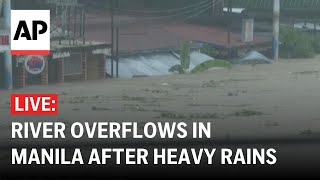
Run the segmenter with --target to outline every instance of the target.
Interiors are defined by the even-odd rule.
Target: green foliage
[[[320,53],[320,37],[318,34],[316,37],[315,35],[312,39],[312,42],[314,50],[316,53]]]
[[[173,66],[169,69],[169,72],[174,73],[174,72],[178,72],[180,74],[185,74],[185,72],[181,65],[179,64],[177,64]]]
[[[190,65],[190,47],[189,42],[184,42],[181,47],[180,54],[180,64],[175,65],[170,68],[169,71],[170,72],[178,72],[180,74],[185,74],[186,70],[189,69]]]
[[[207,61],[202,63],[195,67],[191,72],[192,73],[194,73],[203,72],[212,68],[219,67],[227,68],[230,69],[231,67],[231,63],[228,62],[224,60],[209,60]]]
[[[300,32],[291,27],[287,27],[285,28],[281,28],[280,33],[280,40],[282,43],[282,45],[280,49],[280,55],[285,58],[309,58],[313,57],[316,53],[320,53],[320,38],[310,34],[304,32]]]
[[[190,47],[188,42],[184,42],[181,48],[180,57],[180,64],[177,64],[173,66],[169,69],[169,72],[174,73],[172,72],[177,72],[180,74],[185,74],[187,70],[190,66]],[[207,61],[202,63],[191,70],[191,73],[195,73],[202,72],[215,67],[231,68],[231,64],[229,62],[222,60],[209,60]]]
[[[200,51],[202,52],[200,53],[203,53],[209,56],[214,57],[218,54],[217,53],[215,49],[215,48],[212,47],[207,44],[204,44]]]
[[[180,57],[181,65],[184,71],[188,69],[190,66],[190,47],[189,42],[184,42],[182,45],[180,52]]]

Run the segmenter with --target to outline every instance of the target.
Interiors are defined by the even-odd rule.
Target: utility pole
[[[111,47],[112,45],[111,50],[111,76],[113,79],[114,75],[114,61],[113,63],[114,57],[114,0],[110,0],[111,6],[110,5],[111,11],[111,45],[112,43]]]
[[[231,41],[231,32],[233,19],[232,14],[232,6],[233,8],[232,0],[228,0],[227,17],[228,15],[228,32],[227,37],[228,35],[227,39],[229,48],[228,46],[228,54],[230,60],[232,57],[232,48],[230,47]]]
[[[227,10],[228,14],[228,45],[230,45],[231,41],[231,35],[232,21],[233,23],[232,18],[232,0],[228,0],[228,12]]]
[[[119,78],[119,24],[117,21],[116,26],[116,54],[115,52],[116,56],[116,78]],[[119,0],[116,0],[116,7],[118,10],[119,6]]]
[[[4,75],[5,81],[5,88],[11,90],[13,86],[12,69],[12,57],[9,50],[4,53],[4,59],[5,71]],[[4,18],[4,27],[6,31],[10,34],[11,28],[11,0],[4,0],[3,4]],[[9,36],[10,38],[10,35]]]
[[[117,25],[116,30],[116,78],[119,78],[119,28]]]
[[[211,0],[213,1],[212,4],[212,16],[215,16],[216,14],[215,10],[216,8],[215,9],[216,1],[217,0]]]
[[[316,19],[313,20],[314,26],[314,35],[318,34],[317,33],[317,23]]]
[[[274,60],[277,61],[278,61],[279,57],[279,33],[280,15],[280,0],[274,0],[273,12],[273,52]]]

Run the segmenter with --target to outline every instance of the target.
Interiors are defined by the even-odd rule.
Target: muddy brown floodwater
[[[262,142],[270,141],[272,146],[279,146],[286,163],[294,162],[295,158],[302,163],[317,161],[312,154],[318,154],[319,148],[316,142],[320,142],[320,113],[319,109],[320,99],[319,93],[320,85],[319,69],[320,65],[320,56],[313,59],[285,60],[269,65],[236,65],[230,70],[218,70],[197,74],[178,75],[132,79],[110,79],[94,81],[66,83],[47,86],[32,86],[22,89],[0,92],[0,114],[1,118],[0,129],[0,140],[1,148],[4,149],[11,145],[19,147],[38,145],[52,145],[59,146],[68,145],[87,146],[95,143],[99,146],[110,143],[118,143],[123,145],[140,146],[161,143],[173,146],[177,141],[173,140],[134,140],[130,139],[116,140],[56,140],[28,139],[11,141],[11,122],[36,122],[42,121],[64,122],[67,126],[75,122],[137,122],[141,125],[146,122],[192,122],[197,121],[213,123],[212,136],[215,140],[208,142],[198,142],[188,139],[189,144],[176,144],[182,146],[212,145],[212,143],[227,140],[243,142],[252,141],[251,147]],[[10,104],[9,99],[10,93],[59,93],[59,115],[45,117],[41,116],[9,116],[9,110]],[[279,144],[281,140],[298,141],[291,145]],[[310,155],[308,157],[302,156],[298,153]],[[310,144],[302,143],[311,140]],[[6,157],[5,153],[0,154]]]

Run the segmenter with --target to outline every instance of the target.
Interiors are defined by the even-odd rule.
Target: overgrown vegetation
[[[191,69],[191,73],[196,73],[205,71],[212,68],[217,67],[229,68],[229,69],[231,68],[231,64],[229,62],[222,60],[211,60],[204,62],[195,67],[192,71]]]
[[[303,32],[296,30],[292,27],[286,27],[280,29],[280,40],[282,43],[280,50],[280,53],[281,57],[286,58],[309,58],[314,57],[315,53],[320,53],[320,37],[316,35],[307,33],[308,32]]]
[[[216,57],[217,53],[216,49],[207,44],[204,44],[202,48],[200,49],[201,53],[207,54],[207,55],[212,57]]]
[[[180,74],[185,74],[190,67],[190,47],[189,42],[184,42],[182,46],[181,45],[180,56],[180,64],[177,64],[173,66],[169,69],[169,72],[177,72]],[[228,62],[223,60],[209,60],[200,64],[190,71],[192,73],[194,73],[203,72],[212,68],[219,67],[227,68],[231,68],[231,63]]]

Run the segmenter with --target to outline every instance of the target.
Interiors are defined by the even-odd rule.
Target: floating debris
[[[259,116],[264,115],[264,113],[259,111],[249,110],[244,110],[234,113],[235,116],[242,116],[246,117],[253,116]]]
[[[111,110],[109,108],[99,107],[93,106],[91,109],[94,111],[106,111]]]

